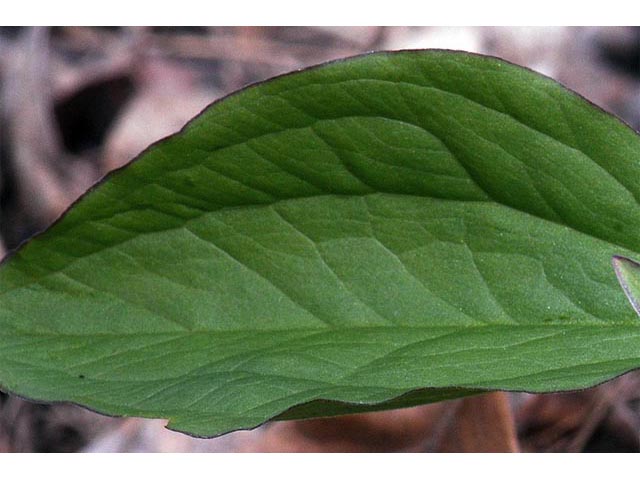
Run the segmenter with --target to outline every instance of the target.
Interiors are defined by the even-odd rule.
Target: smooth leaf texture
[[[495,389],[541,392],[588,387],[640,366],[640,323],[617,282],[611,263],[612,255],[640,256],[640,137],[625,125],[549,79],[497,59],[446,51],[412,51],[362,56],[287,75],[246,89],[214,104],[177,135],[159,143],[84,197],[53,227],[24,246],[0,269],[0,382],[8,391],[39,400],[75,402],[109,414],[169,418],[169,427],[205,437],[257,425],[273,417],[294,418],[404,406]]]

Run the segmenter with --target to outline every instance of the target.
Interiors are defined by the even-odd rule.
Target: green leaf
[[[52,228],[24,245],[0,269],[0,382],[6,390],[38,400],[75,402],[109,414],[169,418],[169,427],[204,437],[256,426],[273,417],[294,418],[406,406],[494,389],[544,392],[588,387],[640,366],[640,322],[628,303],[611,267],[612,255],[640,256],[640,137],[622,123],[551,80],[498,59],[442,50],[374,54],[337,62],[270,80],[218,101],[175,136],[156,145],[86,195]]]

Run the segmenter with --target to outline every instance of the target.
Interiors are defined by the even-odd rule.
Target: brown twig
[[[421,451],[427,453],[437,452],[441,446],[448,432],[453,427],[457,415],[462,406],[462,400],[454,400],[446,403],[447,405],[443,413],[437,422],[433,427]]]
[[[9,65],[3,100],[5,105],[3,116],[9,122],[8,129],[12,145],[11,154],[19,185],[22,206],[43,226],[55,218],[69,204],[60,176],[62,169],[60,162],[62,151],[53,117],[51,90],[49,86],[49,66],[48,29],[38,27],[27,30],[24,34],[20,51]]]

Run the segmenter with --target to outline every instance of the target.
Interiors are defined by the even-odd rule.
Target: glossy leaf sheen
[[[83,198],[59,223],[23,247],[0,269],[0,383],[11,392],[40,400],[73,401],[110,414],[168,418],[172,429],[208,436],[257,425],[273,417],[293,418],[405,406],[492,389],[544,392],[588,387],[640,366],[640,324],[610,266],[613,254],[640,256],[640,137],[624,125],[546,77],[496,59],[454,52],[426,51],[375,54],[337,62],[271,80],[216,102],[179,134],[156,145]]]

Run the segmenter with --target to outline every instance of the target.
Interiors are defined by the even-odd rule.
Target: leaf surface
[[[551,80],[498,59],[445,51],[410,51],[357,57],[273,79],[219,100],[176,135],[157,144],[88,193],[51,228],[22,247],[0,268],[0,384],[11,392],[39,400],[75,402],[109,414],[169,418],[169,427],[204,437],[255,426],[271,418],[296,418],[405,406],[497,389],[544,392],[588,387],[640,366],[640,324],[611,268],[612,255],[640,256],[640,137],[622,123]]]

